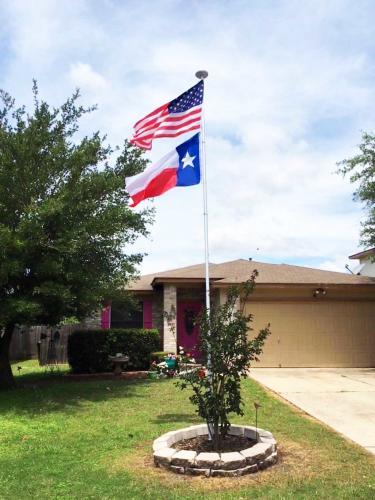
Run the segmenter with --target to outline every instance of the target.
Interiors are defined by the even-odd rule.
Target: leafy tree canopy
[[[59,107],[53,108],[39,98],[37,84],[33,82],[34,108],[32,114],[27,114],[25,107],[16,107],[14,99],[2,90],[0,95],[0,330],[0,387],[10,385],[11,378],[7,352],[14,324],[57,324],[67,317],[83,318],[98,308],[102,301],[122,289],[127,280],[135,274],[137,266],[143,255],[129,253],[129,247],[139,235],[147,235],[146,224],[152,220],[151,211],[135,212],[128,208],[128,195],[125,189],[125,176],[133,175],[143,170],[146,164],[141,152],[126,141],[122,150],[113,150],[99,132],[82,138],[78,138],[79,122],[82,116],[93,111],[96,107],[84,108],[78,104],[79,94],[78,90]]]
[[[339,168],[338,172],[344,175],[348,174],[351,182],[358,184],[354,194],[354,199],[364,203],[367,214],[366,220],[362,222],[361,239],[361,243],[367,247],[375,246],[375,136],[365,132],[362,136],[362,142],[359,146],[360,153],[348,159],[343,160],[338,164]]]

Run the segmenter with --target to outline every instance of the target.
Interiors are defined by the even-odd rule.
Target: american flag
[[[158,108],[137,122],[134,126],[134,133],[130,142],[141,148],[149,150],[152,148],[152,141],[157,138],[176,137],[187,132],[200,129],[200,124],[204,91],[204,83],[202,79],[201,81],[178,97]]]

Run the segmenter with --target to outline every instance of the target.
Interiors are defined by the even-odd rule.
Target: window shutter
[[[111,307],[110,305],[103,307],[101,314],[101,328],[104,329],[108,329],[110,328],[111,318]]]
[[[143,328],[148,328],[146,329],[152,328],[152,301],[150,300],[147,300],[143,301]]]

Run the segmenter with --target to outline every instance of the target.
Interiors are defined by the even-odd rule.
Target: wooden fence
[[[67,325],[53,328],[44,326],[24,327],[16,328],[13,334],[10,347],[10,360],[39,359],[40,365],[67,363],[67,346],[68,338],[71,332],[80,327],[80,325]]]

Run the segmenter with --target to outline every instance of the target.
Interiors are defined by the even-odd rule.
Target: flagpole
[[[210,292],[209,269],[209,256],[208,233],[208,213],[207,190],[206,154],[205,126],[204,99],[202,103],[201,124],[200,158],[202,169],[203,206],[204,230],[205,254],[205,288],[206,310],[208,321],[210,321]],[[210,382],[211,391],[212,393],[211,357],[211,348],[209,343],[207,349],[207,375]],[[203,81],[208,76],[208,72],[204,70],[200,70],[195,73],[195,75],[198,79]],[[214,431],[212,423],[208,423],[208,434],[209,440],[212,440]]]
[[[209,270],[209,257],[208,234],[208,213],[207,190],[206,160],[205,139],[205,125],[204,104],[204,100],[202,104],[201,123],[201,130],[200,153],[200,158],[202,169],[203,204],[204,230],[205,254],[205,292],[206,310],[209,317],[210,312],[210,293]],[[195,73],[195,75],[198,79],[203,80],[208,77],[208,72],[204,70],[200,70]]]

